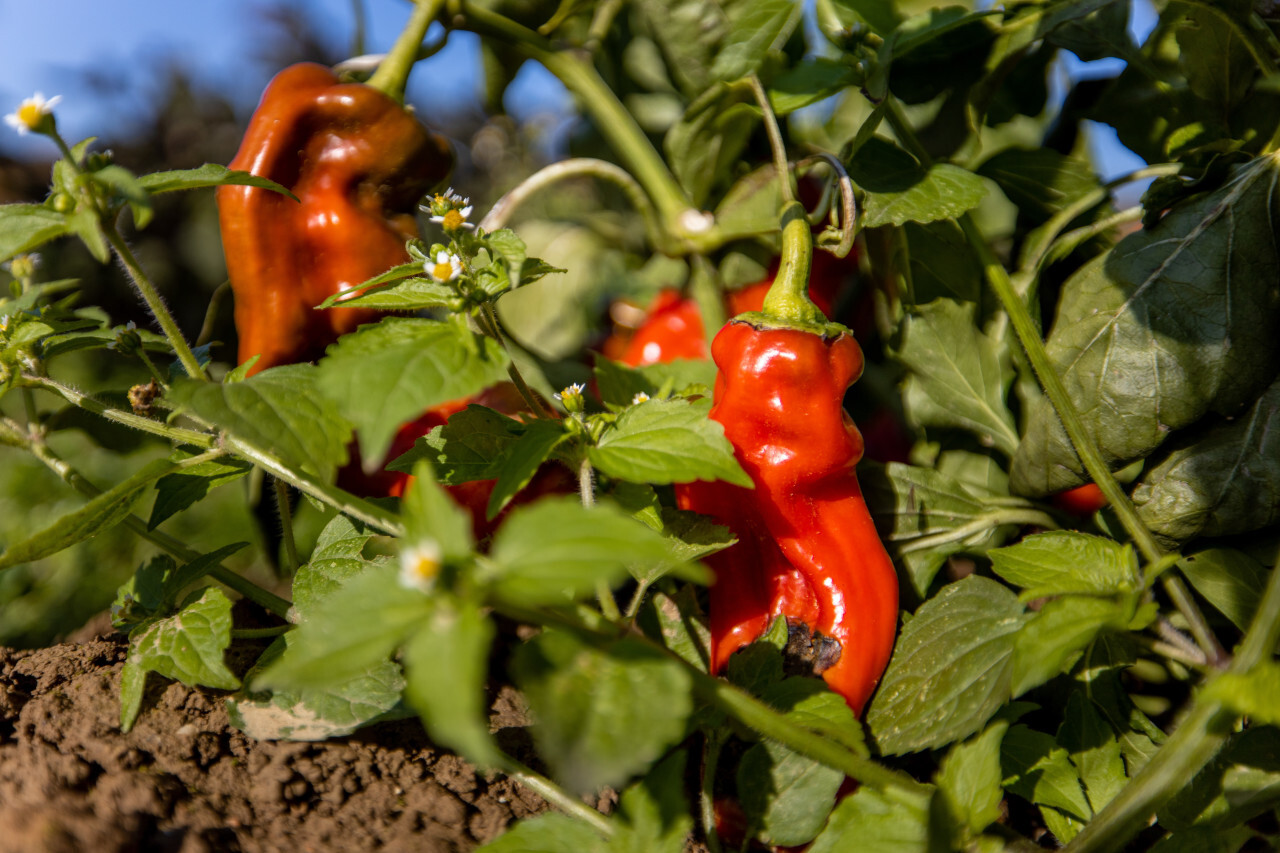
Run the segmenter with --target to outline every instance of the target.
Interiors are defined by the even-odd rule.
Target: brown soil
[[[382,724],[341,739],[315,743],[257,742],[230,728],[221,694],[151,678],[142,716],[129,735],[119,732],[119,677],[126,650],[124,638],[112,637],[30,651],[0,650],[0,853],[167,851],[193,853],[208,851],[470,851],[502,833],[514,820],[546,809],[542,800],[506,777],[484,778],[462,759],[429,744],[416,720]],[[518,756],[528,749],[520,703],[510,690],[496,695],[491,719],[501,745]]]

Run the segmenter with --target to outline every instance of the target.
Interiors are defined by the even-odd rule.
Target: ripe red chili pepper
[[[1089,517],[1107,505],[1107,501],[1100,488],[1094,483],[1087,483],[1080,486],[1057,493],[1049,498],[1054,506],[1063,511],[1079,517]]]
[[[841,405],[845,391],[862,373],[861,348],[844,328],[826,324],[811,302],[799,310],[790,303],[797,287],[803,297],[809,237],[802,215],[791,213],[784,233],[784,265],[761,314],[750,314],[730,320],[713,341],[712,352],[718,371],[710,417],[723,425],[736,457],[755,485],[754,490],[719,482],[698,482],[675,487],[679,506],[710,515],[730,528],[740,542],[707,558],[718,577],[711,591],[712,670],[720,671],[734,651],[758,638],[776,616],[786,616],[793,635],[809,633],[814,643],[814,670],[860,714],[887,664],[896,634],[898,589],[896,573],[874,527],[856,478],[855,467],[863,452],[862,438]]]
[[[299,201],[265,189],[243,186],[221,186],[217,191],[221,233],[235,305],[240,362],[259,354],[253,373],[271,366],[315,360],[340,336],[379,318],[380,313],[367,309],[314,309],[328,297],[409,260],[404,243],[418,234],[414,216],[420,198],[449,175],[453,160],[447,141],[427,129],[390,96],[366,85],[340,82],[328,68],[304,62],[281,70],[267,87],[230,167],[273,180],[291,190]]]

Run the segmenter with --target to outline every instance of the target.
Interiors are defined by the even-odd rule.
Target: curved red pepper
[[[730,527],[740,542],[708,559],[718,578],[711,591],[712,669],[721,670],[733,652],[758,638],[778,615],[839,643],[838,658],[826,668],[827,655],[820,651],[817,666],[826,682],[860,714],[889,660],[897,630],[898,576],[874,528],[856,477],[855,465],[863,453],[862,439],[842,406],[843,393],[862,372],[862,351],[848,333],[831,338],[796,329],[759,328],[738,319],[726,325],[713,342],[712,355],[719,369],[710,417],[722,424],[737,458],[756,486],[751,490],[720,482],[677,485],[677,501],[682,508],[708,514]]]

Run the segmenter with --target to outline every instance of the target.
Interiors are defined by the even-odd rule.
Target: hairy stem
[[[512,757],[504,755],[500,769],[508,776],[523,785],[566,814],[588,824],[606,838],[613,837],[614,827],[607,817],[578,800],[547,778],[535,772]]]
[[[173,426],[169,424],[109,406],[93,397],[47,377],[24,373],[19,380],[25,387],[45,390],[58,395],[78,407],[111,421],[179,443],[207,449],[214,446],[215,437],[207,433]]]

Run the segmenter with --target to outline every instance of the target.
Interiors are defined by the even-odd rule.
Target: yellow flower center
[[[435,264],[432,273],[433,277],[440,281],[447,281],[452,277],[453,269],[451,263],[447,262]]]
[[[443,228],[450,231],[455,230],[462,226],[464,220],[461,214],[458,210],[454,209],[447,212],[444,216],[442,222]]]
[[[412,574],[423,581],[430,581],[437,577],[440,572],[441,564],[439,560],[426,556],[419,556],[412,566],[411,569]]]
[[[20,106],[17,111],[17,116],[20,121],[29,128],[34,130],[40,123],[44,114],[40,107],[33,103],[27,103]]]

